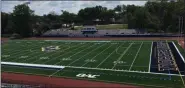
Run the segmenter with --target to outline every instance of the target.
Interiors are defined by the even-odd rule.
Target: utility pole
[[[181,22],[183,17],[181,16],[179,16],[179,30],[178,37],[178,41],[180,41],[182,36],[181,33],[182,35],[182,22]]]
[[[184,18],[183,20],[184,17],[182,15],[181,20],[181,36],[183,39],[183,28],[184,28],[183,24]]]

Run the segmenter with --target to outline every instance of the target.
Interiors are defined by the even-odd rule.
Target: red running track
[[[45,88],[64,88],[68,87],[72,88],[76,87],[80,88],[78,87],[88,88],[92,87],[95,88],[93,87],[100,88],[140,88],[142,87],[138,87],[130,85],[118,84],[108,83],[100,82],[96,82],[84,80],[78,80],[66,78],[52,77],[43,76],[29,75],[22,74],[8,73],[3,72],[1,75],[2,79],[2,81],[6,82],[8,81],[10,83],[22,84],[33,85],[45,85]],[[46,86],[47,85],[49,86]]]

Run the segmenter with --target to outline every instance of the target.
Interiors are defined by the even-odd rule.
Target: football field
[[[6,41],[2,43],[1,48],[2,52],[1,53],[1,61],[6,62],[21,63],[43,65],[61,66],[65,67],[60,69],[42,68],[38,68],[22,66],[2,65],[2,71],[6,72],[10,72],[30,74],[43,75],[61,77],[73,78],[77,79],[81,79],[110,82],[123,83],[145,86],[156,87],[173,87],[184,88],[184,82],[182,74],[176,74],[156,73],[150,71],[151,65],[151,61],[152,49],[153,41],[141,41],[137,40],[133,41],[96,41],[64,40],[9,40],[11,41]],[[180,48],[178,44],[175,45]],[[185,53],[182,50],[181,53]]]

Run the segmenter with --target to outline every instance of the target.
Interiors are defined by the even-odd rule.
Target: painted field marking
[[[89,60],[92,60],[97,57],[97,56],[101,54],[113,45],[109,45],[108,47],[99,53],[97,54],[92,58]],[[86,63],[81,66],[82,67],[88,63],[87,61]]]
[[[64,66],[66,67],[73,68],[86,69],[90,69],[99,70],[112,71],[125,72],[138,73],[142,73],[146,74],[146,73],[150,74],[154,74],[165,75],[169,75],[167,76],[171,75],[176,76],[180,76],[179,74],[173,74],[161,73],[149,72],[150,73],[147,72],[135,71],[121,70],[111,69],[97,68],[81,67],[71,66]],[[185,76],[185,75],[181,75],[182,76]]]
[[[183,56],[182,55],[174,42],[171,43],[175,46],[175,48],[180,56],[181,58],[184,62],[185,64],[185,60]]]
[[[115,52],[117,52],[115,51],[119,48],[123,45],[124,45],[125,41],[124,43],[119,45],[115,50],[110,53],[112,54],[110,54],[99,64],[98,64],[96,68],[97,68],[103,63]]]
[[[150,56],[149,65],[148,72],[150,72],[151,61],[152,55],[153,43],[152,41],[151,47]]]
[[[121,55],[117,60],[118,61],[123,57],[132,45],[134,43],[131,43],[127,48]],[[116,62],[112,68],[113,70],[114,68],[117,64]]]
[[[47,53],[42,53],[44,54],[39,54],[28,59],[25,59],[21,62],[25,62],[24,61],[33,59],[35,57],[42,56],[46,54],[49,54]],[[31,53],[31,57],[33,55],[35,55],[35,53]],[[61,44],[58,46],[62,46],[64,44]],[[52,54],[57,54],[55,53],[54,53]],[[20,60],[18,59],[17,59],[15,60]],[[39,59],[38,59],[36,60],[41,60]],[[41,50],[40,52],[42,52]],[[40,47],[40,46],[39,45],[39,47]]]
[[[51,65],[47,65],[35,64],[23,63],[9,62],[1,62],[1,64],[6,65],[11,65],[18,66],[22,66],[35,67],[39,67],[52,68],[56,68],[61,69],[65,68],[65,66]]]
[[[10,52],[9,51],[8,52],[10,54],[11,53],[12,55],[17,54],[24,51],[24,50],[20,50],[20,49],[13,49]],[[31,47],[31,49],[34,49],[36,45]],[[27,47],[24,47],[24,49],[30,49],[30,48]],[[16,52],[12,54],[12,52]],[[29,50],[26,50],[26,51],[29,51]],[[3,49],[4,50],[4,49]],[[5,50],[6,51],[6,50]],[[7,53],[7,52],[6,52]]]
[[[142,42],[137,52],[131,65],[129,69],[129,71],[130,71],[136,59],[137,58],[141,48],[143,44],[143,42]]]
[[[76,48],[77,46],[79,46],[79,44],[75,45],[71,47],[69,47],[61,51],[48,56],[52,56],[61,52],[63,52],[67,50],[72,49],[73,50],[74,47],[75,47],[75,49],[74,50],[78,49],[78,48],[81,48],[81,47]],[[44,62],[43,62],[43,64],[47,63],[47,62],[51,61],[57,58],[57,57],[53,58],[53,59],[50,59]],[[59,57],[66,54],[66,53],[62,53],[63,54],[58,56]],[[39,59],[34,61],[32,63],[34,63],[40,60]],[[67,53],[69,53],[67,52]],[[70,46],[70,45],[69,45]],[[83,45],[84,46],[84,45]],[[71,52],[71,51],[70,51]]]
[[[75,60],[67,65],[68,66],[81,59],[90,53],[103,46],[104,45],[106,44],[103,44],[99,46],[89,52],[85,54],[81,57]]]
[[[20,50],[21,51],[11,54],[11,56],[14,55],[13,57],[15,58],[18,57],[20,55],[20,53],[22,53],[23,51]],[[26,54],[26,55],[31,55],[26,53],[30,53],[30,52],[25,52],[22,54],[21,55],[25,55]],[[32,46],[31,49],[35,49],[36,48],[36,46]],[[3,60],[7,60],[12,58],[8,58]],[[13,59],[12,61],[17,60],[17,59]],[[16,54],[15,56],[14,54]],[[38,46],[38,45],[37,45]],[[11,52],[10,52],[11,53]]]
[[[80,50],[82,51],[77,52],[74,54],[66,58],[70,58],[75,55],[80,53],[81,52],[90,48],[96,45],[94,44],[93,43],[90,47]],[[63,61],[60,61],[54,64],[55,65],[61,63]]]
[[[59,69],[61,70],[58,70],[50,75],[48,76],[50,77],[54,75],[63,69]]]
[[[20,47],[19,47],[17,48],[9,49],[7,50],[16,51],[14,52],[20,51]],[[27,46],[29,45],[22,43],[24,44],[18,45],[16,46]],[[11,47],[15,45],[13,41],[13,45],[9,45],[11,44],[7,45]],[[34,47],[32,46],[36,44],[33,43],[29,46],[33,45],[31,46]],[[27,48],[27,47],[21,47],[22,48],[28,49]]]
[[[145,73],[151,74],[155,74],[166,75],[170,76],[168,75],[177,76],[185,76],[185,75],[173,74],[162,73],[148,72],[150,73],[146,72],[136,71],[120,70],[110,69],[94,68],[84,67],[68,66],[54,65],[48,65],[34,64],[22,63],[8,62],[1,62],[1,64],[12,65],[21,65],[22,66],[27,65],[36,66],[34,65],[43,66],[47,66],[49,68],[54,68],[52,67],[59,68],[63,68],[67,67],[72,68],[87,69],[101,70],[110,71],[126,72],[137,73],[142,73],[147,74]]]
[[[185,84],[184,80],[181,75],[182,75],[175,60],[173,54],[172,55],[173,57],[172,58],[174,61],[178,71],[180,75],[180,77],[182,81],[182,83],[184,86],[185,88]],[[175,47],[177,51],[178,51],[178,50],[173,41],[172,43]],[[166,43],[168,47],[168,49],[172,52],[168,44]],[[180,55],[181,55],[180,52],[178,52],[179,54]],[[181,58],[185,59],[182,57],[181,57]]]
[[[67,54],[71,52],[80,48],[84,47],[86,45],[83,45],[79,47],[76,46],[80,46],[78,45],[80,44],[73,46],[72,47],[78,47],[68,52],[62,54],[54,58],[48,60],[42,63],[44,64],[53,60],[56,60],[57,58]],[[67,50],[71,49],[71,47],[70,48],[65,49],[64,51]],[[35,61],[33,61],[35,62],[39,61],[37,60]],[[53,54],[54,55],[57,53]],[[32,62],[32,63],[33,63],[33,62]]]
[[[132,83],[124,82],[110,81],[106,80],[92,79],[85,79],[88,80],[100,81],[104,82],[117,83],[123,83],[133,85],[147,86],[150,87],[148,86],[153,87],[167,88],[165,87],[167,86],[162,86],[150,85],[144,84]],[[31,73],[25,72],[27,73],[22,72],[8,71],[4,71],[2,72],[6,72],[19,73],[33,75],[47,76],[49,75],[43,74],[39,74]],[[54,75],[54,77],[59,77],[70,78],[83,79],[85,78],[70,77],[68,76],[60,76]],[[65,73],[65,72],[66,71],[62,72]]]

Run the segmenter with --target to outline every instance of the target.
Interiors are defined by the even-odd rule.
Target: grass
[[[121,42],[117,41],[107,42],[82,42],[84,41],[78,42],[73,42],[53,41],[26,41],[28,42],[22,41],[11,41],[7,43],[2,45],[2,61],[7,61],[25,63],[46,64],[54,65],[75,66],[79,67],[100,68],[107,68],[111,69],[111,68],[115,69],[124,70],[129,70],[131,65],[132,65],[133,69],[139,71],[148,71],[148,69],[150,57],[151,42],[145,42],[142,45],[143,41],[127,41]],[[43,52],[41,51],[41,47],[46,47],[51,45],[56,46],[58,46],[62,49],[51,52]],[[141,54],[136,57],[137,53]],[[146,58],[143,58],[144,54],[145,54]],[[144,59],[144,62],[139,61]],[[144,48],[139,49],[140,47],[141,46]],[[139,64],[140,62],[145,64]],[[142,52],[146,52],[146,53],[140,53]]]
[[[55,65],[72,66],[78,67],[95,68],[99,68],[95,69],[73,68],[67,67],[58,72],[56,74],[52,74],[59,70],[55,69],[46,69],[36,68],[24,67],[12,66],[2,65],[2,72],[18,72],[28,74],[36,74],[50,76],[50,75],[58,77],[68,77],[72,78],[79,79],[76,75],[80,73],[97,75],[101,75],[94,79],[89,78],[79,78],[81,79],[100,81],[123,83],[138,85],[144,86],[157,87],[162,87],[167,88],[165,87],[183,88],[182,80],[181,80],[180,76],[170,76],[173,78],[169,79],[169,75],[163,75],[146,73],[142,73],[128,72],[131,71],[136,71],[149,72],[149,65],[152,41],[143,41],[139,40],[133,41],[63,41],[57,40],[59,41],[29,40],[11,40],[7,42],[2,44],[2,56],[1,60],[9,62],[9,61],[14,62],[24,63],[45,64]],[[45,52],[41,51],[41,47],[52,46],[60,46],[60,49],[52,52]],[[176,44],[180,51],[183,52],[180,48],[178,44]],[[113,70],[97,70],[99,69],[111,69]],[[119,71],[113,71],[115,70],[121,70]],[[126,69],[128,71],[122,71]]]
[[[61,77],[77,79],[88,80],[98,81],[111,82],[125,84],[130,84],[139,86],[143,86],[153,88],[153,87],[158,88],[174,87],[175,88],[183,88],[182,85],[181,80],[179,76],[171,76],[171,79],[169,79],[169,76],[165,75],[146,74],[140,73],[134,74],[136,73],[124,72],[106,71],[94,70],[70,68],[65,68],[62,70],[56,73],[55,72],[59,70],[53,69],[44,69],[34,68],[24,67],[10,66],[6,66],[2,65],[2,72],[13,72],[17,73],[32,74],[39,75],[48,76],[48,77],[52,75],[54,77]],[[76,77],[77,74],[81,74],[80,73],[86,74],[99,75],[101,75],[95,78],[97,79],[85,78]],[[56,74],[53,74],[54,73]]]
[[[108,25],[96,25],[97,29],[127,29],[128,27],[128,25],[126,24],[111,24],[113,25],[110,24]],[[77,30],[79,30],[83,28],[82,26],[79,26],[74,28]]]

